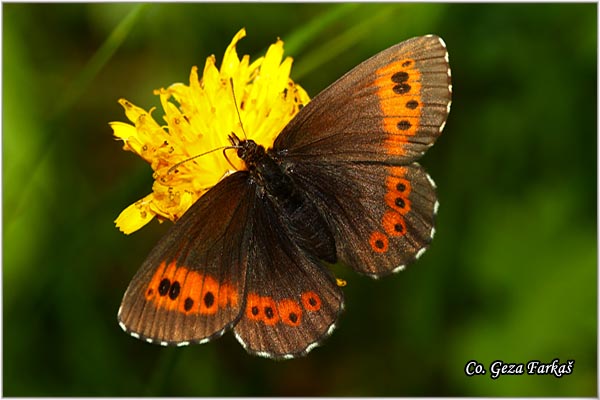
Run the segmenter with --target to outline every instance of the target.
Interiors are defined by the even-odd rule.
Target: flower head
[[[146,111],[123,99],[118,100],[132,124],[117,122],[110,123],[115,136],[124,142],[124,149],[136,153],[150,164],[154,172],[154,182],[151,193],[123,210],[115,222],[118,228],[126,234],[136,231],[156,216],[160,220],[170,219],[175,222],[202,195],[229,173],[244,169],[244,164],[233,151],[228,151],[226,159],[222,149],[231,145],[228,138],[232,132],[241,138],[251,139],[267,148],[271,147],[277,135],[309,99],[305,91],[289,78],[292,61],[290,57],[283,59],[283,42],[279,40],[270,46],[265,56],[251,63],[248,54],[239,59],[236,50],[236,43],[246,35],[244,28],[235,35],[225,52],[220,70],[216,68],[214,55],[207,58],[201,79],[196,66],[192,68],[188,85],[177,83],[153,93],[159,95],[166,125],[159,125],[151,115],[153,109]]]

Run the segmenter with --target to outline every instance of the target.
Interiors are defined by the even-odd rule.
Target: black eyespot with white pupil
[[[396,84],[393,88],[393,91],[397,94],[404,94],[408,93],[412,89],[410,85],[406,83],[409,78],[409,74],[405,71],[401,71],[393,74],[391,78],[391,81]]]
[[[179,295],[181,290],[181,286],[180,286],[179,282],[175,281],[171,286],[169,292],[169,297],[171,300],[175,300]]]
[[[272,319],[274,316],[274,312],[272,308],[270,307],[265,307],[264,312],[265,312],[265,316],[269,319]]]
[[[403,83],[407,81],[409,77],[408,73],[407,73],[403,71],[393,74],[391,80],[395,83]]]
[[[171,283],[169,279],[165,278],[166,279],[161,280],[160,285],[159,283],[158,291],[161,297],[162,296],[166,296],[169,292],[170,286],[171,288]]]

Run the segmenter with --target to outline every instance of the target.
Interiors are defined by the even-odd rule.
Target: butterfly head
[[[246,166],[250,169],[258,162],[263,159],[266,153],[264,147],[258,144],[254,141],[250,139],[246,140],[242,140],[233,132],[229,135],[229,139],[231,143],[233,148],[237,149],[237,156],[245,162]]]

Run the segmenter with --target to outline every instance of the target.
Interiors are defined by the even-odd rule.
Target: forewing
[[[287,157],[305,162],[315,159],[332,162],[339,161],[372,161],[406,164],[419,158],[435,141],[442,131],[449,112],[451,100],[451,82],[447,51],[444,42],[437,36],[429,35],[410,39],[387,49],[360,64],[316,96],[285,128],[274,143],[274,151]]]

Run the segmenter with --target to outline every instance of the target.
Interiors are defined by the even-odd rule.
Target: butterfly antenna
[[[237,143],[236,143],[231,146],[222,146],[194,156],[179,162],[170,167],[166,174],[172,173],[176,168],[185,163],[200,157],[218,150],[222,150],[224,157],[232,168],[237,169],[232,162],[231,162],[226,153],[226,150],[231,149],[236,149],[240,148],[239,143],[239,138],[232,132],[233,137]],[[248,138],[247,137],[241,118],[238,106],[234,88],[233,80],[234,79],[230,78],[230,82],[232,91],[232,94],[236,110],[242,131],[244,135],[244,139]]]
[[[242,122],[240,113],[235,93],[233,80],[230,76],[230,81],[235,108],[237,113],[239,122],[243,133],[244,135],[244,140],[246,140],[247,136]],[[234,136],[236,135],[232,132]]]
[[[218,147],[205,152],[191,157],[181,161],[177,163],[170,167],[166,174],[169,174],[173,172],[173,171],[181,165],[185,163],[193,160],[200,157],[211,153],[222,149],[225,151],[225,149],[231,148],[231,146],[221,146],[223,147]]]

